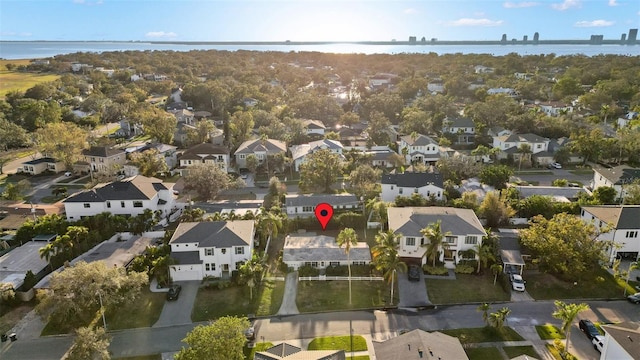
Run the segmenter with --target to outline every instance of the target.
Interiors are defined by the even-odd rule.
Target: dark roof
[[[93,146],[89,149],[86,149],[82,151],[83,155],[99,157],[109,157],[120,154],[125,154],[125,151],[121,149],[111,148],[103,146],[99,147],[97,146]]]
[[[302,195],[294,194],[292,195],[286,195],[285,200],[285,207],[298,206],[314,206],[314,207],[320,203],[328,203],[333,206],[353,204],[361,203],[356,196],[352,194],[329,194],[307,195]]]
[[[428,332],[417,329],[380,343],[376,342],[373,343],[376,357],[380,359],[389,360],[438,359],[450,359],[463,360],[468,358],[459,340],[455,337],[438,332]]]
[[[54,158],[48,157],[44,157],[42,158],[36,159],[25,162],[22,164],[34,165],[42,163],[53,163],[57,162]]]
[[[201,264],[202,262],[199,256],[199,251],[190,251],[186,252],[171,252],[171,258],[176,260],[176,264],[182,265],[193,264]]]
[[[408,144],[412,146],[436,145],[438,145],[438,143],[436,142],[431,138],[425,135],[419,134],[418,135],[415,139],[415,141],[412,136],[413,135],[407,135],[402,137],[402,140]]]
[[[624,322],[613,325],[603,325],[602,329],[614,339],[617,344],[627,352],[628,355],[633,356],[640,354],[640,325],[636,322]]]
[[[402,208],[394,207],[388,207],[389,228],[392,229],[397,233],[401,233],[406,236],[421,236],[420,230],[440,220],[443,233],[450,232],[455,236],[464,235],[475,235],[484,236],[486,233],[482,225],[473,211],[468,209],[445,207],[406,207]]]
[[[382,184],[393,184],[399,187],[403,187],[420,188],[431,184],[440,188],[443,188],[443,180],[441,174],[437,173],[426,173],[404,172],[406,173],[394,174],[387,174],[382,176]]]
[[[90,190],[86,190],[73,195],[64,200],[65,203],[78,202],[103,202],[109,200],[150,200],[161,190],[169,189],[158,179],[139,175],[134,177],[128,178],[122,180],[104,184],[100,184]]]
[[[226,248],[234,246],[246,246],[251,244],[254,226],[253,220],[239,220],[237,221],[223,221],[201,222],[186,222],[179,224],[172,237],[169,243],[198,243],[200,247],[209,247]]]
[[[450,119],[447,121],[445,123],[447,127],[475,127],[474,123],[471,119],[467,118],[453,118],[455,119]]]
[[[507,135],[502,138],[503,142],[520,142],[539,143],[544,142],[549,140],[535,134],[530,133],[526,133],[524,134],[515,134]]]
[[[182,156],[188,155],[203,154],[230,154],[227,148],[223,146],[219,146],[209,143],[203,143],[201,144],[195,145],[191,147],[184,151]]]
[[[635,180],[640,178],[640,168],[632,168],[624,165],[611,168],[597,167],[594,168],[594,172],[595,170],[610,181],[617,185],[629,184]]]
[[[276,345],[266,350],[266,352],[282,357],[285,357],[290,355],[301,351],[301,349],[287,343],[283,343]]]
[[[605,223],[610,224],[616,229],[620,230],[625,229],[636,229],[640,228],[640,205],[610,206],[603,205],[605,206],[585,206],[583,209]]]

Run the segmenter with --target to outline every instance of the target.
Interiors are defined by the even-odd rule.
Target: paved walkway
[[[296,303],[297,288],[298,282],[298,271],[287,274],[285,282],[285,289],[282,303],[277,315],[294,315],[299,313]]]
[[[191,316],[196,296],[200,285],[200,281],[183,281],[175,283],[182,285],[182,289],[177,300],[173,301],[165,301],[163,309],[157,322],[152,327],[158,327],[178,325],[188,324],[192,324]]]

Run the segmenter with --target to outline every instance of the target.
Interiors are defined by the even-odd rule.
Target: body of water
[[[84,52],[137,51],[156,51],[225,50],[230,51],[245,50],[291,52],[313,51],[327,53],[395,54],[404,53],[423,53],[452,54],[456,53],[469,54],[488,54],[499,56],[514,53],[525,55],[554,54],[558,56],[581,54],[588,56],[606,54],[640,56],[640,46],[618,45],[583,45],[571,44],[563,45],[551,44],[529,45],[516,44],[494,45],[394,45],[344,44],[337,43],[327,44],[293,45],[281,45],[267,44],[263,45],[229,44],[164,44],[137,42],[6,42],[0,41],[0,58],[7,59],[28,59],[52,57],[56,55]]]

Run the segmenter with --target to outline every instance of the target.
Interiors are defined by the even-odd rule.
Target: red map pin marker
[[[325,230],[327,225],[332,217],[333,215],[333,209],[331,205],[327,203],[321,203],[316,206],[315,211],[316,218],[317,218],[321,225],[323,230]]]

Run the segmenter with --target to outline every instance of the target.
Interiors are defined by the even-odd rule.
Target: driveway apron
[[[431,305],[428,297],[426,285],[422,271],[420,271],[420,280],[415,282],[409,281],[406,273],[398,273],[398,279],[399,301],[398,308],[411,308],[427,306]]]
[[[200,285],[200,281],[181,281],[174,283],[181,285],[182,289],[177,300],[173,301],[166,301],[158,321],[152,327],[156,327],[190,324],[192,323],[191,316],[196,296]]]
[[[297,288],[298,280],[298,271],[294,272],[288,273],[285,281],[285,290],[282,303],[277,315],[288,315],[299,314],[299,312],[296,303]]]

